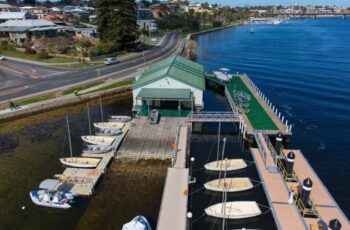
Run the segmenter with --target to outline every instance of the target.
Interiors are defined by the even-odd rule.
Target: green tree
[[[139,35],[138,26],[136,22],[137,18],[137,6],[134,0],[96,0],[96,16],[97,28],[100,39],[103,43],[109,44],[113,50],[117,50],[126,49],[134,46]]]

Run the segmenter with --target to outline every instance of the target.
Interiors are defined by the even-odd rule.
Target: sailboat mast
[[[89,131],[89,135],[91,135],[92,131],[91,132],[91,127],[90,114],[89,107],[89,103],[87,103],[87,108],[88,122]]]
[[[68,134],[69,144],[70,154],[72,158],[72,148],[71,137],[70,132],[69,121],[68,116],[66,116],[67,128]]]
[[[101,118],[102,123],[103,121],[103,114],[102,103],[101,94],[99,95],[100,99],[100,106]]]
[[[223,198],[223,222],[222,229],[225,230],[226,218],[226,210],[227,194],[227,189],[229,188],[226,188],[226,179],[227,173],[228,161],[226,157],[225,162],[225,166],[224,177],[224,181]]]
[[[219,122],[218,129],[218,136],[217,151],[217,168],[218,166],[219,155],[220,145],[220,140],[221,126],[221,122]]]

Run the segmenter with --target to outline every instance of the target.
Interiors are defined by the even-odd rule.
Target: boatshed
[[[203,98],[203,92],[205,89],[205,83],[204,70],[203,66],[199,64],[177,55],[151,65],[140,75],[136,77],[136,80],[133,85],[133,107],[134,111],[139,111],[141,115],[147,115],[153,109],[158,109],[161,115],[177,115],[184,116],[189,112],[195,110],[200,110],[204,107]]]

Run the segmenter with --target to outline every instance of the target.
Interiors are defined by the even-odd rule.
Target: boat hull
[[[74,158],[60,158],[60,162],[64,165],[71,167],[78,168],[96,168],[98,164],[100,161],[100,159],[92,158],[76,157],[72,157]]]
[[[39,206],[47,207],[52,208],[68,209],[71,208],[71,205],[67,203],[62,204],[58,203],[47,202],[41,201],[36,197],[36,193],[37,192],[33,191],[29,193],[31,199],[33,203]]]
[[[98,122],[100,123],[95,123],[93,124],[95,128],[115,128],[122,129],[125,125],[125,123],[119,122]]]
[[[258,216],[262,213],[259,207],[256,202],[252,201],[239,201],[237,202],[233,202],[219,203],[211,206],[206,209],[205,208],[205,213],[209,216],[220,218],[233,219],[244,219],[253,217]],[[223,209],[223,205],[225,205],[225,209]],[[225,213],[223,213],[223,210],[225,210]]]
[[[82,140],[87,143],[97,145],[111,145],[113,142],[117,137],[100,136],[81,136]]]
[[[219,192],[224,192],[222,191],[231,192],[236,192],[245,191],[253,188],[253,184],[251,182],[249,178],[228,178],[224,179],[221,179],[213,180],[204,184],[204,186],[207,190]]]
[[[205,166],[204,166],[206,170],[215,171],[231,171],[243,169],[247,167],[247,166],[246,162],[242,159],[230,159],[228,160],[216,161],[205,164]]]

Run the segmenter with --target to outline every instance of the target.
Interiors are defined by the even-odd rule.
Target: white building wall
[[[195,105],[197,107],[203,107],[203,91],[194,87],[188,85],[174,79],[167,77],[157,81],[144,86],[136,89],[133,89],[133,104],[136,105],[141,105],[141,101],[136,101],[136,97],[143,87],[144,88],[158,88],[167,89],[165,88],[172,89],[189,89],[192,91],[194,99]]]

